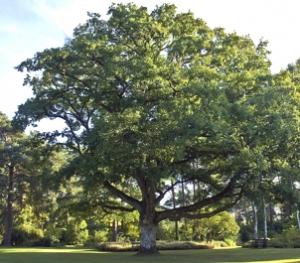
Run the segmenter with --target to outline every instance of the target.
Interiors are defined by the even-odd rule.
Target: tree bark
[[[176,208],[176,204],[175,191],[174,187],[173,182],[171,182],[172,186],[172,198],[173,206],[174,210]],[[178,222],[179,221],[175,220],[175,240],[178,241],[179,239],[179,233]]]
[[[157,221],[155,208],[156,204],[155,185],[152,180],[142,176],[138,177],[138,183],[140,187],[142,194],[142,198],[140,214],[140,243],[139,254],[144,255],[149,254],[153,254],[158,253],[156,242],[156,237],[158,225],[158,221]]]
[[[196,219],[193,219],[192,224],[192,240],[196,240],[197,239],[196,232],[196,221],[197,223]],[[196,193],[196,184],[194,180],[193,181],[193,202],[196,202],[197,198]]]
[[[274,224],[274,214],[275,214],[274,210],[272,206],[272,203],[269,203],[268,209],[269,211],[269,221],[270,229],[272,229]]]
[[[298,228],[300,231],[300,219],[299,210],[297,207],[296,214]]]
[[[4,234],[3,245],[6,246],[12,246],[12,242],[13,222],[13,186],[14,168],[11,164],[8,168],[9,168],[8,183],[8,192],[7,197],[5,214],[4,223]]]
[[[117,240],[118,227],[118,223],[117,220],[113,219],[112,226],[112,242],[116,242]]]
[[[154,223],[145,219],[140,223],[140,243],[139,254],[153,254],[158,253],[157,247],[156,244],[157,224]]]
[[[267,239],[268,237],[268,230],[267,215],[267,209],[264,198],[262,198],[263,209],[264,225],[264,239]]]
[[[256,204],[252,204],[253,211],[254,223],[254,239],[258,239],[258,220],[257,209],[255,205]]]
[[[181,183],[182,199],[182,207],[185,207],[186,205],[186,200],[185,189],[183,177]],[[183,220],[183,232],[184,232],[183,234],[184,240],[187,240],[187,220],[185,217]]]

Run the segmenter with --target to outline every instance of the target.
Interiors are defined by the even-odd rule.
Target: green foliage
[[[157,236],[158,240],[174,240],[175,238],[175,233],[174,222],[167,220],[160,222],[159,227],[158,225],[158,229]]]
[[[233,218],[226,212],[218,214],[236,204],[243,193],[262,211],[266,203],[281,203],[288,211],[282,216],[289,223],[298,207],[300,196],[295,187],[300,181],[299,175],[300,117],[300,60],[274,76],[270,74],[267,43],[262,41],[257,45],[248,37],[226,32],[220,28],[210,29],[203,20],[195,18],[191,12],[178,14],[174,5],[164,4],[151,12],[134,4],[114,4],[109,8],[108,17],[105,21],[98,14],[90,13],[87,22],[75,28],[73,38],[67,41],[63,47],[47,49],[19,64],[18,70],[28,72],[24,83],[32,87],[34,96],[21,105],[12,125],[4,115],[0,114],[0,170],[2,186],[1,207],[5,208],[5,197],[9,196],[6,166],[13,163],[16,173],[14,200],[25,200],[32,211],[22,209],[21,201],[13,203],[20,216],[13,219],[26,234],[35,229],[41,229],[40,237],[69,244],[85,243],[88,239],[97,242],[117,237],[121,240],[136,240],[138,236],[138,225],[144,222],[155,225],[166,219],[179,221],[183,218],[202,219],[180,223],[180,235],[187,239],[235,241],[239,228]],[[44,118],[63,119],[66,125],[66,129],[29,138],[14,128],[33,124]],[[172,223],[167,221],[160,224],[158,235],[159,239],[172,239]],[[183,191],[162,206],[161,202],[180,183]],[[49,155],[50,146],[63,146],[68,150]],[[242,230],[243,240],[249,239],[249,231]],[[191,185],[198,189],[192,196],[189,192]],[[107,217],[107,211],[121,211]],[[52,188],[44,194],[47,185]],[[112,222],[117,222],[113,229]]]
[[[250,240],[253,234],[253,226],[251,225],[241,225],[240,228],[240,233],[239,231],[240,236],[240,240],[242,243],[246,242]]]
[[[246,175],[259,166],[256,162],[257,151],[252,151],[248,144],[249,134],[249,127],[253,127],[253,106],[251,102],[270,82],[269,60],[265,42],[261,42],[256,46],[249,37],[239,36],[235,33],[226,33],[222,28],[210,29],[203,20],[195,18],[191,12],[177,14],[175,6],[165,4],[150,12],[145,8],[130,4],[117,4],[110,7],[108,20],[102,20],[98,14],[91,14],[88,21],[74,30],[74,36],[63,47],[48,49],[21,63],[17,68],[28,73],[25,83],[31,86],[35,95],[21,106],[14,122],[22,126],[47,117],[64,119],[67,127],[64,131],[48,134],[47,138],[55,144],[55,137],[62,136],[66,139],[66,145],[78,154],[71,166],[70,170],[82,177],[82,181],[87,188],[104,185],[110,193],[116,195],[143,215],[140,205],[116,191],[112,191],[112,185],[116,187],[136,200],[145,199],[147,205],[158,204],[156,193],[163,193],[168,187],[167,183],[171,179],[177,180],[179,174],[188,181],[197,180],[213,191],[202,197],[207,197],[212,193],[216,194],[223,189],[227,191],[212,202],[215,213],[226,209],[235,203],[242,186],[249,179]],[[195,200],[197,205],[189,206],[189,210],[159,212],[152,208],[151,220],[160,220],[195,216],[195,211],[203,208],[201,200]],[[103,203],[109,204],[112,200],[107,195]],[[144,189],[141,185],[144,180],[148,186]],[[231,187],[226,187],[229,181]]]
[[[29,225],[25,225],[15,228],[12,234],[12,243],[17,246],[27,245],[28,246],[34,245],[37,241],[38,242],[43,239],[43,231],[40,229],[35,228],[34,226]]]
[[[229,240],[236,241],[238,236],[239,230],[240,229],[234,217],[230,213],[226,212],[222,212],[210,218],[205,218],[200,220],[190,221],[188,226],[191,228],[194,239],[199,240],[204,240],[208,241],[215,240],[222,240],[224,241]]]
[[[300,248],[300,232],[299,230],[294,228],[290,228],[290,229],[285,230],[280,234],[275,235],[268,243],[269,246],[279,248]]]
[[[97,244],[98,243],[104,242],[108,240],[109,240],[108,233],[108,231],[99,230],[98,232],[97,230],[94,234],[94,237],[92,241]]]
[[[85,244],[88,239],[89,235],[87,227],[87,223],[84,220],[80,221],[76,221],[75,219],[71,219],[67,224],[64,229],[63,228],[61,234],[60,238],[60,242],[64,243],[65,244],[73,244],[71,245],[78,244]]]
[[[230,213],[226,212],[222,212],[217,215],[199,220],[186,220],[178,222],[180,235],[180,240],[192,240],[209,242],[220,241],[225,241],[225,244],[221,245],[220,246],[226,246],[227,242],[229,246],[235,245],[238,237],[240,229],[234,217]],[[165,220],[167,221],[160,222],[157,236],[159,240],[175,240],[175,222]],[[217,243],[214,245],[219,246],[218,244]]]

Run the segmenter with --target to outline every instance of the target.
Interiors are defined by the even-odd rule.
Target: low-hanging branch
[[[126,194],[115,187],[107,181],[104,181],[103,186],[108,190],[115,196],[120,198],[123,201],[130,205],[136,209],[140,211],[142,209],[140,201]]]
[[[101,208],[103,208],[105,210],[113,210],[113,211],[117,210],[123,212],[132,212],[136,210],[134,207],[127,207],[119,205],[114,205],[106,204],[101,202],[100,204]]]
[[[172,188],[179,184],[184,183],[192,182],[193,181],[202,182],[208,184],[217,190],[219,190],[223,189],[223,185],[219,184],[212,177],[212,175],[219,172],[224,171],[224,169],[220,169],[220,167],[217,167],[213,169],[203,169],[199,172],[200,169],[196,169],[198,170],[191,172],[191,171],[189,172],[193,174],[190,174],[186,177],[188,178],[177,180],[170,185],[166,186],[166,187],[163,191],[159,191],[159,195],[156,199],[156,203],[158,203],[164,198],[166,194],[172,190]]]
[[[235,205],[240,199],[243,191],[242,191],[237,194],[236,193],[236,198],[233,199],[232,202],[228,202],[228,203],[221,206],[211,211],[202,213],[201,212],[197,213],[186,213],[184,214],[184,218],[191,219],[200,219],[210,217],[215,215],[223,211],[225,211],[229,209]],[[169,220],[174,221],[180,220],[183,217],[182,214],[176,214],[168,217]]]
[[[211,204],[217,203],[218,202],[228,197],[229,198],[233,197],[233,196],[237,195],[239,196],[242,191],[242,190],[237,194],[233,194],[234,190],[236,190],[236,187],[234,187],[234,180],[232,179],[228,184],[222,191],[215,195],[214,196],[199,200],[191,205],[181,207],[172,209],[168,209],[160,212],[157,212],[157,216],[156,218],[158,222],[169,218],[179,218],[185,217],[189,213],[198,210]]]

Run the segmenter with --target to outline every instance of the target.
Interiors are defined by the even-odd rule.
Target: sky
[[[198,17],[204,19],[210,27],[223,27],[228,32],[236,32],[242,35],[249,35],[256,43],[261,39],[269,41],[268,49],[272,52],[270,58],[272,62],[272,72],[277,72],[294,62],[300,57],[300,36],[299,32],[300,24],[300,0],[294,0],[165,0],[149,1],[143,0],[120,1],[96,0],[0,0],[0,110],[12,118],[19,105],[32,95],[29,87],[23,87],[23,74],[16,71],[14,67],[27,58],[31,57],[37,52],[52,47],[62,46],[67,38],[72,37],[72,29],[87,19],[87,11],[96,12],[106,17],[107,11],[112,2],[123,3],[133,2],[139,5],[145,6],[152,10],[156,5],[160,5],[166,2],[175,4],[178,8],[178,12],[191,11]]]

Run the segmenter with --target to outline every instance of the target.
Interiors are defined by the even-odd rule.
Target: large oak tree
[[[104,20],[97,14],[90,14],[89,20],[75,29],[73,38],[67,41],[63,47],[48,49],[21,63],[17,68],[28,73],[24,83],[32,87],[34,96],[21,106],[15,120],[24,126],[44,118],[65,120],[66,129],[49,134],[50,139],[63,136],[57,143],[63,143],[75,152],[77,157],[72,164],[73,171],[82,176],[85,185],[102,187],[108,195],[103,197],[102,205],[108,209],[137,210],[140,215],[141,241],[140,251],[147,253],[156,252],[156,230],[159,222],[166,219],[197,218],[209,217],[234,205],[240,197],[251,168],[248,160],[253,160],[247,131],[253,118],[253,105],[249,101],[268,86],[270,76],[268,54],[264,42],[255,45],[250,38],[227,33],[221,28],[210,29],[203,20],[195,18],[192,13],[177,14],[174,5],[162,5],[149,13],[146,8],[123,4],[110,6],[108,19]],[[164,207],[160,204],[170,193],[176,184],[200,181],[205,193],[191,203],[173,207]]]

